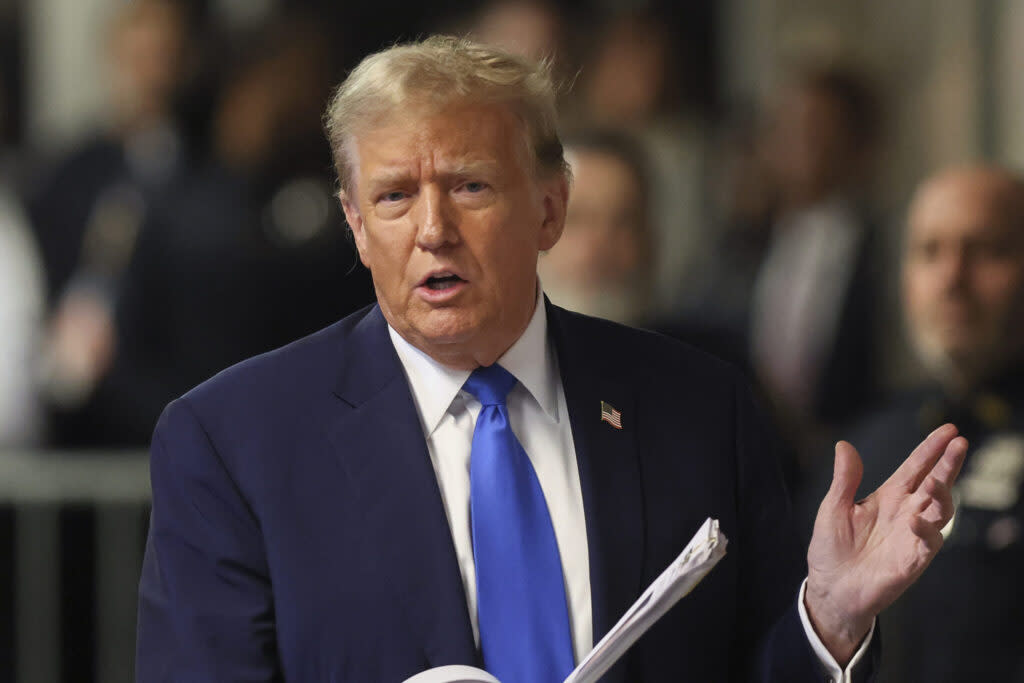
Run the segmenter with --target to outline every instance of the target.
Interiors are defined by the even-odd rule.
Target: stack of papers
[[[708,518],[680,554],[644,592],[615,625],[566,679],[563,683],[594,683],[660,618],[703,579],[726,553],[727,540],[720,530],[718,521]],[[447,666],[428,670],[409,679],[404,683],[501,683],[495,677],[477,668],[465,666]]]

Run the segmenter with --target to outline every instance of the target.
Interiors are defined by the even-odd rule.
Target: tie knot
[[[479,400],[482,405],[503,405],[509,392],[518,380],[510,373],[496,363],[487,367],[478,367],[465,382],[463,388]]]

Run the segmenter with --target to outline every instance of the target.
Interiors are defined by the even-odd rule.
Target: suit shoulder
[[[258,402],[262,399],[281,401],[299,393],[305,394],[320,388],[327,393],[346,352],[346,342],[353,329],[374,310],[374,306],[368,306],[327,327],[279,348],[244,360],[224,370],[186,393],[183,398],[189,402],[202,408],[236,402],[247,403]]]

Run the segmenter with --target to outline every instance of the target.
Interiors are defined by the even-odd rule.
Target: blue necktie
[[[476,571],[480,639],[485,668],[504,683],[560,683],[573,669],[573,656],[562,567],[552,523],[540,484],[528,457],[510,425],[505,397],[518,380],[507,371],[496,364],[476,369],[462,387],[482,403],[473,436],[470,467],[472,536]]]

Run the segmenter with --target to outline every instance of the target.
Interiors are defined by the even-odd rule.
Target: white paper
[[[708,518],[674,562],[670,564],[568,677],[564,683],[594,683],[663,615],[698,584],[725,554],[727,540],[720,530],[718,521]]]
[[[500,683],[495,677],[485,671],[474,667],[459,665],[452,665],[429,669],[408,679],[403,683]]]
[[[680,554],[647,589],[563,683],[594,683],[659,619],[682,598],[689,593],[726,554],[727,538],[720,532],[718,520],[708,518]],[[428,670],[409,679],[403,683],[500,683],[495,677],[477,668],[466,666],[446,666]]]

